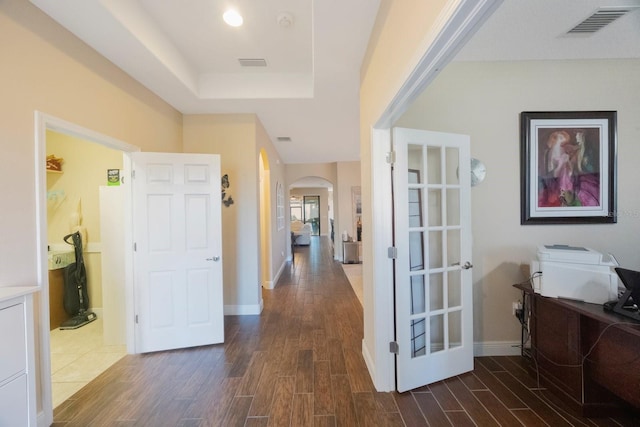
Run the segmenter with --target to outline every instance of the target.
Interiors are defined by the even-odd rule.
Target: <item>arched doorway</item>
[[[272,261],[271,246],[271,202],[270,169],[268,156],[264,149],[261,149],[259,157],[259,199],[260,237],[260,277],[262,286],[266,288],[273,288],[271,270]]]
[[[312,235],[327,236],[334,242],[334,204],[333,183],[324,178],[316,176],[306,176],[298,179],[289,185],[289,195],[290,217],[292,221],[296,219],[306,223],[311,223],[313,231]]]

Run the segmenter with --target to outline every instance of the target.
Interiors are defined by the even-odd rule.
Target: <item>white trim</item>
[[[371,242],[373,250],[372,261],[372,273],[373,301],[366,302],[364,310],[373,310],[373,329],[375,354],[367,354],[365,359],[377,391],[387,391],[395,389],[395,374],[394,357],[389,354],[388,344],[390,336],[394,336],[392,326],[395,320],[392,305],[393,298],[391,262],[387,259],[387,249],[389,245],[392,224],[391,217],[386,215],[385,210],[390,209],[391,203],[390,179],[385,185],[384,180],[380,179],[379,172],[385,170],[386,161],[385,154],[390,148],[390,129],[393,125],[427,86],[450,61],[466,42],[499,6],[503,0],[450,0],[445,7],[423,42],[422,49],[418,49],[421,55],[412,70],[412,64],[408,64],[409,71],[406,79],[396,94],[373,125],[371,136],[371,199],[372,231]]]
[[[521,342],[497,341],[488,341],[484,342],[474,342],[474,357],[487,356],[516,356],[521,355]]]
[[[34,115],[35,172],[36,226],[37,286],[41,289],[41,296],[38,309],[40,321],[38,325],[39,335],[39,369],[41,389],[41,410],[37,417],[39,426],[50,426],[53,422],[51,371],[48,278],[47,233],[46,176],[46,135],[47,129],[97,143],[112,149],[124,152],[123,160],[124,176],[129,176],[131,171],[129,157],[125,153],[139,151],[140,148],[80,126],[35,110]],[[133,285],[132,248],[125,248],[126,290],[127,318],[132,320],[127,322],[127,352],[134,353],[133,336]],[[127,242],[132,242],[131,223],[130,186],[127,185],[124,210],[128,213],[129,220],[125,222],[125,238]]]
[[[373,253],[373,285],[374,293],[373,297],[374,329],[375,336],[373,345],[365,346],[369,348],[374,347],[374,354],[368,356],[373,365],[368,367],[377,391],[388,391],[395,390],[395,356],[389,352],[389,342],[395,340],[394,322],[393,289],[393,262],[387,257],[387,248],[392,246],[392,210],[391,187],[391,167],[386,161],[387,152],[391,149],[391,134],[389,129],[372,129],[371,154],[371,179],[370,192],[372,229],[376,231],[370,236]]]
[[[224,315],[257,315],[261,314],[263,307],[263,301],[261,298],[260,304],[242,305],[224,305]]]
[[[267,282],[262,286],[266,289],[274,289],[280,277],[286,266],[286,261],[284,261],[281,265],[276,274],[274,278],[270,281]]]
[[[366,365],[371,377],[376,379],[376,365],[373,357],[370,353],[366,345],[365,346],[365,341],[363,338],[362,343],[362,354]],[[376,391],[387,392],[394,390],[391,388],[386,389],[378,388],[376,383]]]

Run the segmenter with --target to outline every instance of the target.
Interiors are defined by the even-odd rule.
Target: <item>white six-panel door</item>
[[[133,183],[134,291],[136,321],[135,330],[136,352],[147,352],[219,343],[224,341],[222,266],[220,160],[218,155],[158,153],[133,153],[132,157],[134,176]]]
[[[393,169],[394,218],[394,237],[396,250],[395,271],[397,366],[397,390],[402,392],[444,379],[473,369],[473,340],[472,317],[470,196],[470,157],[468,136],[399,128],[394,128],[392,138],[396,159]]]

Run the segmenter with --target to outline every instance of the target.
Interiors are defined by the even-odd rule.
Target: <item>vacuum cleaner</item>
[[[63,302],[65,311],[72,317],[61,324],[60,330],[72,329],[76,329],[93,321],[97,318],[95,313],[87,311],[89,307],[89,301],[87,287],[87,280],[86,269],[83,258],[83,251],[81,234],[77,231],[64,237],[64,241],[69,244],[74,246],[75,250],[75,262],[64,268],[64,285]]]

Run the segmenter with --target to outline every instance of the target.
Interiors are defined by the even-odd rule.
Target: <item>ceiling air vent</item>
[[[636,10],[639,6],[630,6],[628,7],[620,7],[600,8],[594,13],[583,21],[570,30],[569,30],[567,34],[592,34],[618,19],[628,13]]]
[[[277,137],[277,141],[280,142],[291,142],[291,137],[283,136],[279,136],[281,137]]]
[[[239,62],[242,67],[266,67],[267,65],[266,60],[261,58],[242,58],[238,59]]]

